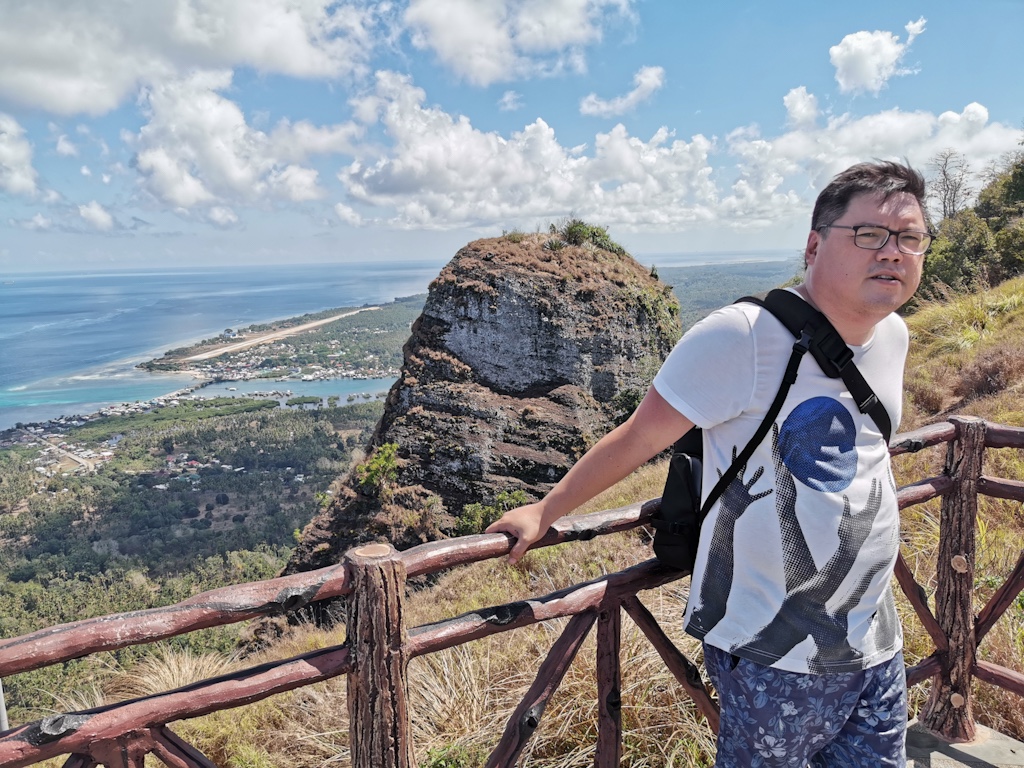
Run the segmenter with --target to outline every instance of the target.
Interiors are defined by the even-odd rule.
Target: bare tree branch
[[[972,174],[968,161],[965,155],[952,148],[945,148],[932,157],[927,166],[934,173],[928,182],[929,189],[928,196],[935,206],[940,221],[954,215],[967,208],[969,201],[975,190],[969,184]]]

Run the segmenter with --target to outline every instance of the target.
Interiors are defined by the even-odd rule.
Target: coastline
[[[345,405],[359,399],[367,400],[381,397],[387,393],[379,387],[390,388],[398,373],[388,371],[395,375],[373,376],[337,376],[305,381],[298,379],[248,379],[204,378],[193,384],[141,401],[108,402],[88,413],[65,413],[36,421],[18,422],[20,429],[15,425],[0,427],[0,449],[15,443],[11,439],[20,432],[36,434],[53,431],[59,432],[103,418],[150,412],[156,409],[178,405],[183,401],[207,400],[219,397],[237,397],[241,399],[276,399],[285,408],[287,399],[301,394],[301,390],[309,388],[346,389],[351,391],[319,396],[322,401],[331,397],[346,398]],[[221,393],[201,393],[206,389],[219,386],[228,391]],[[258,387],[254,392],[230,391]]]
[[[190,356],[176,360],[189,366],[178,370],[152,369],[149,364],[166,358],[167,342],[139,354],[0,391],[0,435],[18,426],[40,428],[84,423],[106,415],[143,411],[148,407],[158,407],[171,400],[198,396],[199,391],[222,382],[240,382],[254,380],[249,372],[216,365],[217,358],[297,336],[359,313],[384,309],[384,305],[374,303],[294,326],[266,330],[247,338],[198,351]],[[348,394],[344,382],[392,379],[398,376],[397,370],[361,366],[354,370],[314,370],[311,375],[294,376],[286,373],[272,379],[286,384],[269,385],[270,379],[259,379],[272,387],[306,389],[311,381],[341,381],[342,398]],[[254,321],[252,325],[270,325],[291,321],[299,314]],[[173,348],[195,346],[212,338],[209,334],[193,337]]]
[[[18,424],[41,424],[60,419],[85,418],[105,410],[172,396],[188,390],[206,389],[218,380],[242,381],[244,372],[217,360],[229,347],[190,349],[193,356],[210,354],[210,359],[187,363],[188,372],[152,370],[138,366],[165,357],[167,349],[194,346],[218,333],[209,328],[242,327],[242,323],[267,325],[299,317],[309,306],[388,307],[384,295],[412,296],[434,273],[433,269],[396,273],[369,265],[352,277],[350,265],[341,275],[325,277],[324,267],[296,276],[295,267],[261,270],[238,291],[239,277],[230,271],[169,272],[175,280],[134,275],[105,276],[102,282],[60,279],[48,275],[17,283],[25,290],[3,308],[12,325],[6,327],[13,335],[6,348],[8,364],[0,367],[0,382],[0,431]],[[665,272],[716,269],[728,274],[781,260],[783,253],[731,253],[732,262],[701,266],[709,254],[641,254],[638,261],[653,261]],[[335,363],[322,361],[324,370],[303,372],[343,380],[364,366],[345,364],[343,355]],[[296,335],[304,325],[264,332],[236,342],[258,346],[274,334]],[[38,310],[40,295],[48,297],[45,305],[75,308],[67,317],[52,318]],[[373,373],[382,376],[394,375],[388,361]],[[281,377],[296,376],[292,383],[268,385],[294,387],[299,373],[282,371]],[[252,364],[253,374],[259,374],[258,364]],[[167,338],[187,340],[168,343]],[[135,346],[136,337],[146,343]]]

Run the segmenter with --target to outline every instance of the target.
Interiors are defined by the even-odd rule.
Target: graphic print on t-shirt
[[[734,570],[734,543],[735,527],[739,518],[752,503],[772,493],[772,488],[753,494],[751,489],[763,475],[765,469],[761,466],[754,472],[749,481],[744,481],[746,470],[745,464],[722,494],[709,550],[706,572],[714,574],[720,587],[720,599],[706,600],[694,611],[693,620],[700,627],[712,628],[723,618],[731,589]],[[734,445],[732,452],[732,461],[736,460],[737,450]]]
[[[737,654],[767,659],[784,657],[810,636],[816,649],[807,661],[811,672],[828,672],[830,662],[850,662],[864,655],[849,643],[848,615],[859,603],[874,578],[889,563],[886,559],[860,565],[860,575],[836,605],[837,591],[857,561],[882,505],[882,481],[872,478],[868,496],[862,507],[854,511],[849,496],[843,495],[843,510],[837,529],[838,546],[819,569],[795,511],[798,494],[838,493],[849,487],[857,472],[856,430],[852,416],[843,404],[829,397],[813,397],[796,406],[780,427],[773,424],[772,453],[775,475],[775,505],[782,542],[786,595],[777,613],[748,640],[730,649]],[[767,496],[772,490],[752,491],[764,468],[759,466],[745,482],[745,468],[722,496],[710,545],[705,578],[715,578],[717,588],[700,590],[704,602],[693,611],[692,622],[706,634],[723,618],[733,583],[733,544],[737,522],[753,501]],[[886,604],[879,619],[886,624],[893,620]]]

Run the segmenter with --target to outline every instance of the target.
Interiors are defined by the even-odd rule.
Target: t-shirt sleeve
[[[674,408],[698,426],[705,429],[736,417],[748,407],[754,396],[757,361],[750,316],[742,305],[731,305],[717,310],[693,326],[678,342],[660,369],[653,382],[654,389]]]

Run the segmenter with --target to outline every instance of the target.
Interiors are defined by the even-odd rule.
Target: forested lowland
[[[723,265],[704,265],[687,267],[657,268],[659,279],[672,286],[681,308],[680,317],[684,330],[716,308],[747,295],[762,293],[773,287],[787,283],[802,271],[802,257],[795,251],[793,258],[786,261],[746,262]]]
[[[40,436],[0,452],[0,637],[13,637],[36,629],[89,616],[139,609],[180,601],[202,590],[275,576],[283,566],[300,530],[330,497],[332,484],[348,470],[384,409],[379,401],[310,410],[281,409],[275,401],[226,399],[184,404],[134,416],[101,418],[60,434],[60,443],[98,451],[114,446],[111,457],[90,473],[54,473],[49,478],[36,470],[41,455],[55,446]],[[96,672],[95,659],[17,676],[4,681],[13,722],[33,708],[54,705],[46,694],[82,685]],[[176,647],[231,649],[239,629],[210,630],[176,641]],[[118,664],[136,656],[132,650],[113,655]]]

